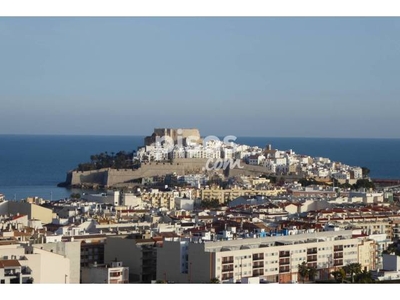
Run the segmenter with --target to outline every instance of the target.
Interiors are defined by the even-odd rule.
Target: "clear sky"
[[[198,127],[202,135],[218,135],[292,137],[387,137],[400,138],[400,18],[227,18],[26,18],[3,18],[0,23],[0,134],[104,134],[143,135],[150,134],[154,127]]]

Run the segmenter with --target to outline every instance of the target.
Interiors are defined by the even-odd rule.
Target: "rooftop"
[[[19,267],[21,266],[18,260],[0,260],[0,268],[15,267]]]
[[[224,248],[229,248],[233,250],[239,250],[241,246],[245,245],[251,248],[257,248],[262,247],[267,245],[274,246],[278,243],[282,245],[289,245],[305,243],[325,242],[327,240],[335,240],[352,239],[352,230],[342,230],[342,231],[306,233],[302,234],[283,236],[276,236],[260,238],[251,238],[234,240],[213,242],[206,242],[204,243],[206,251],[211,252],[220,252]]]

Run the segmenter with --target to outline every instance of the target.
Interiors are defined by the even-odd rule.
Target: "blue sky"
[[[4,18],[0,19],[0,134],[104,134],[143,135],[151,133],[154,127],[197,127],[203,135],[270,136],[281,137],[371,137],[400,138],[400,87],[398,73],[400,69],[400,18],[279,18],[275,17],[249,18],[143,18]]]

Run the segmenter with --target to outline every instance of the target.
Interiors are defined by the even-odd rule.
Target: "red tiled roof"
[[[11,267],[19,267],[21,266],[18,260],[0,260],[0,268]]]
[[[19,216],[15,216],[11,219],[13,220],[16,220],[23,217],[28,216],[26,215],[17,215]]]

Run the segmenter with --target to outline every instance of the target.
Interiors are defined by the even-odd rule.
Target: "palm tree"
[[[354,276],[360,274],[361,272],[361,264],[357,263],[352,263],[343,267],[343,268],[347,275],[348,274],[349,274],[351,278],[351,282],[354,283]]]
[[[305,282],[305,278],[307,277],[309,273],[309,269],[306,263],[306,262],[303,261],[303,263],[298,265],[298,272],[302,279],[303,283]]]
[[[357,275],[356,274],[355,281],[358,283],[372,283],[374,281],[372,277],[372,275],[370,271],[363,270],[362,272]]]
[[[313,267],[311,267],[308,269],[308,273],[309,279],[314,281],[315,280],[315,276],[317,273],[317,268]]]

